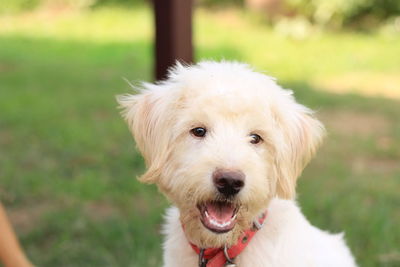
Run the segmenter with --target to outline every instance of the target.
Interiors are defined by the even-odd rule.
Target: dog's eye
[[[207,130],[205,128],[199,127],[195,127],[197,128],[194,128],[190,131],[192,135],[194,135],[196,137],[204,137],[206,134]]]
[[[263,139],[257,134],[252,134],[250,135],[251,139],[250,143],[255,144],[256,144],[260,143]]]

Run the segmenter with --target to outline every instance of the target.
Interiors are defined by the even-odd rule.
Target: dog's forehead
[[[252,110],[256,109],[260,110],[268,108],[269,98],[264,90],[252,87],[252,85],[241,84],[237,84],[230,82],[224,82],[218,81],[213,83],[212,82],[204,83],[185,87],[185,90],[183,99],[189,106],[193,106],[205,108],[221,108],[227,110],[237,110],[251,108]]]
[[[206,63],[196,67],[185,69],[180,72],[176,73],[175,92],[178,92],[177,100],[177,107],[184,108],[192,115],[197,114],[199,117],[203,115],[210,117],[223,116],[238,117],[253,117],[255,121],[259,116],[268,117],[285,98],[287,98],[288,92],[279,87],[274,78],[268,76],[261,73],[255,72],[246,66],[234,64],[210,64]]]
[[[232,69],[232,65],[227,65],[227,69],[223,68],[224,64],[220,64],[216,70],[216,66],[207,66],[200,69],[188,70],[185,74],[180,77],[181,91],[188,101],[214,98],[219,99],[222,103],[232,103],[239,102],[243,104],[247,102],[257,104],[264,105],[273,99],[279,89],[274,79],[268,76],[258,73],[239,65]]]
[[[207,122],[217,120],[226,121],[226,120],[238,122],[245,122],[261,120],[263,118],[269,117],[270,113],[270,106],[263,96],[245,88],[243,90],[225,85],[220,84],[215,86],[204,87],[200,89],[196,88],[196,89],[187,88],[188,92],[183,99],[186,111],[185,112],[190,119]]]

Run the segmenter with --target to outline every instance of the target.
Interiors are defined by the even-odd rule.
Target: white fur
[[[188,246],[189,241],[202,248],[230,246],[236,242],[241,233],[250,227],[254,219],[267,208],[268,216],[265,227],[256,234],[249,246],[237,259],[238,267],[256,266],[297,267],[355,266],[354,261],[340,235],[330,235],[311,226],[294,204],[296,181],[305,166],[314,154],[324,135],[324,129],[311,110],[296,102],[291,91],[283,89],[272,78],[252,70],[248,65],[232,62],[202,62],[192,66],[176,65],[170,72],[167,80],[157,84],[144,84],[139,94],[121,96],[118,100],[138,146],[146,161],[147,171],[139,179],[144,182],[157,184],[161,192],[177,207],[170,210],[167,217],[165,252],[165,266],[184,267],[196,266],[197,256]],[[233,200],[233,205],[239,207],[234,228],[227,233],[217,234],[205,228],[200,221],[201,215],[198,206],[221,198],[212,181],[212,173],[219,169],[237,170],[245,174],[245,185]],[[203,138],[194,137],[190,130],[196,127],[207,128],[207,135]],[[259,134],[264,141],[257,144],[250,143],[252,134]],[[185,236],[182,230],[181,223],[185,226]]]

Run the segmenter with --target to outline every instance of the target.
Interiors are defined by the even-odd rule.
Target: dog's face
[[[252,222],[265,210],[270,199],[275,196],[286,198],[294,198],[296,180],[303,168],[314,152],[321,139],[323,127],[311,114],[310,110],[296,103],[289,91],[281,89],[272,79],[264,75],[254,72],[244,65],[236,63],[224,63],[204,62],[191,67],[176,66],[170,74],[168,81],[158,84],[144,84],[145,89],[140,94],[120,97],[119,101],[124,110],[124,115],[131,128],[139,148],[145,158],[148,170],[140,179],[145,182],[156,183],[162,192],[179,208],[186,235],[190,241],[201,247],[214,247],[235,243],[239,235],[251,226]]]

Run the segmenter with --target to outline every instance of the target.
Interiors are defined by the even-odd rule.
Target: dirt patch
[[[2,73],[7,72],[13,71],[17,68],[14,65],[10,64],[0,63],[0,73],[4,72]]]
[[[2,129],[0,132],[0,144],[2,145],[6,145],[12,143],[14,139],[12,134],[11,131],[5,130],[7,129]],[[1,65],[0,67],[1,69]]]
[[[331,92],[343,94],[353,93],[366,96],[381,97],[400,99],[400,73],[398,72],[389,73],[365,72],[354,72],[352,73],[348,73],[332,77],[322,77],[314,80],[313,85],[317,88]]]
[[[369,173],[388,174],[393,173],[400,170],[400,164],[398,160],[393,159],[371,158],[357,158],[352,161],[352,168],[354,172],[360,174],[365,173]]]
[[[33,206],[27,206],[16,208],[10,209],[6,209],[11,222],[15,228],[17,232],[22,234],[31,232],[35,228],[37,224],[39,224],[44,215],[56,209],[56,207],[50,203],[44,202],[42,203],[38,203]]]
[[[342,135],[353,136],[365,137],[370,136],[383,136],[387,134],[390,129],[391,125],[390,121],[382,115],[374,113],[369,113],[346,110],[329,110],[325,111],[320,111],[317,115],[322,121],[325,125],[329,132],[337,133]],[[387,139],[386,141],[383,143],[387,143]]]
[[[86,214],[93,220],[97,221],[101,221],[108,218],[116,216],[119,212],[118,208],[110,203],[106,202],[93,202],[86,204],[84,208],[85,214]]]
[[[143,196],[137,195],[128,200],[127,202],[121,204],[104,201],[95,201],[88,203],[84,205],[84,213],[91,219],[95,221],[102,221],[110,218],[124,216],[128,212],[133,212],[139,216],[144,217],[150,216],[150,211],[154,208],[158,208],[163,202],[161,196],[153,196],[150,200]]]
[[[383,263],[400,263],[400,251],[393,251],[384,254],[380,254],[379,257],[379,261]],[[391,265],[394,266],[394,265],[395,264]]]

